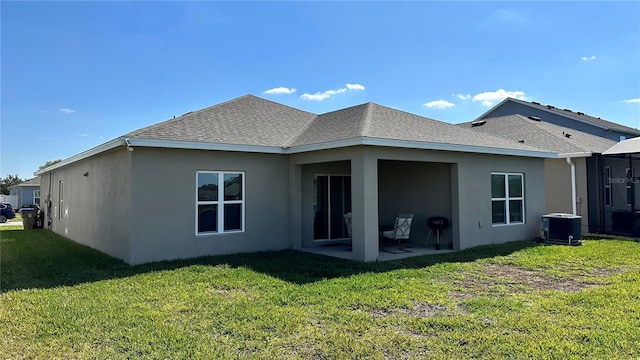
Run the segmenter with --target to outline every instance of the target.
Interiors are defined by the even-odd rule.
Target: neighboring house
[[[12,204],[17,208],[18,208],[24,205],[29,205],[33,204],[38,205],[40,204],[40,177],[34,177],[36,178],[29,179],[19,184],[9,187],[10,196],[17,196],[17,200],[16,204]]]
[[[499,103],[476,119],[477,120],[517,114],[528,117],[533,116],[541,119],[541,121],[576,130],[612,140],[617,142],[625,139],[640,136],[640,130],[619,124],[580,112],[564,108],[560,108],[552,105],[546,105],[536,102],[530,102],[511,98],[507,98]]]
[[[344,213],[352,212],[352,260],[375,261],[379,258],[379,225],[392,223],[398,213],[414,213],[412,241],[423,245],[428,233],[427,219],[440,214],[453,221],[448,232],[455,249],[534,238],[540,235],[540,219],[545,211],[545,160],[558,155],[514,140],[489,135],[371,103],[351,107],[319,115],[303,111],[250,95],[241,97],[129,133],[39,171],[49,228],[55,232],[134,264],[160,260],[242,252],[308,248],[347,239]]]
[[[640,236],[634,232],[631,218],[636,209],[631,205],[640,203],[637,199],[640,193],[632,191],[640,170],[640,164],[635,156],[630,162],[624,155],[601,155],[618,141],[639,136],[640,130],[618,124],[582,113],[547,105],[508,98],[503,101],[472,122],[461,125],[469,127],[474,124],[473,130],[515,140],[517,139],[540,149],[559,153],[561,158],[570,158],[576,169],[576,195],[575,200],[576,214],[583,216],[583,232]],[[546,168],[547,212],[571,212],[574,205],[571,195],[571,165],[563,160],[546,159]],[[485,125],[477,126],[484,121]]]

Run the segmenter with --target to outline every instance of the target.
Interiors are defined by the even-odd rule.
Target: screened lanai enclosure
[[[600,163],[601,183],[600,196],[601,194],[599,228],[600,232],[607,234],[640,237],[640,153],[634,154],[615,154],[602,156]]]

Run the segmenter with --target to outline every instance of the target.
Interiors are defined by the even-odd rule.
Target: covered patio
[[[368,167],[359,169],[361,159],[355,156],[348,159],[308,163],[295,166],[295,178],[299,176],[301,228],[301,242],[295,248],[302,251],[360,261],[384,261],[416,256],[441,253],[460,248],[459,242],[455,239],[452,220],[453,214],[453,194],[456,164],[448,162],[385,158],[374,157],[367,161]],[[413,214],[409,240],[402,240],[402,248],[409,251],[398,251],[398,245],[392,240],[384,241],[380,236],[383,229],[392,230],[397,214]],[[445,218],[450,222],[444,231],[430,233],[428,218],[436,216]],[[344,215],[349,213],[353,217],[353,231],[349,234]],[[363,232],[365,242],[357,242]],[[439,239],[440,251],[434,248]],[[362,230],[362,223],[367,228]]]
[[[460,250],[452,250],[447,248],[443,248],[437,251],[433,246],[426,247],[409,245],[407,248],[408,252],[390,252],[380,251],[377,261],[390,261],[417,256],[432,255],[455,252]],[[354,260],[352,248],[350,243],[338,243],[329,245],[328,244],[302,248],[300,251],[321,255],[345,259],[348,260]]]

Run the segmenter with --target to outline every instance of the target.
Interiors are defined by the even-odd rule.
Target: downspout
[[[571,213],[575,216],[577,215],[576,202],[577,198],[576,195],[576,175],[575,164],[572,162],[571,157],[567,156],[566,160],[569,165],[570,165],[571,169],[571,176],[572,198],[572,209],[573,213]]]

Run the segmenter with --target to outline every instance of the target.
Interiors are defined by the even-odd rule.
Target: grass
[[[620,240],[588,240],[580,247],[544,246],[529,242],[480,247],[456,253],[412,258],[394,262],[362,264],[292,251],[212,257],[130,266],[44,230],[22,231],[1,229],[0,355],[6,358],[169,358],[176,359],[209,358],[389,359],[436,358],[530,358],[534,359],[639,358],[640,351],[640,243]]]

